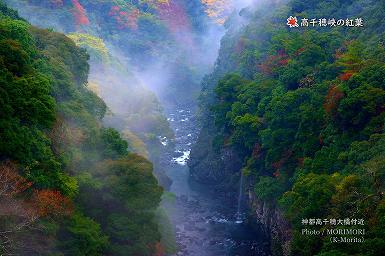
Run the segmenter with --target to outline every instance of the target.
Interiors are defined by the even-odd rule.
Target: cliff
[[[208,125],[201,130],[201,131],[197,142],[191,150],[191,156],[188,164],[190,168],[190,173],[194,179],[202,183],[204,183],[219,186],[228,186],[231,184],[234,174],[237,178],[242,165],[242,161],[237,151],[230,147],[226,147],[219,149],[215,149],[214,142],[215,138],[209,135],[215,131],[215,128]]]
[[[228,32],[223,39],[214,71],[203,82],[201,97],[201,117],[203,129],[191,155],[190,165],[192,176],[199,180],[209,181],[217,185],[236,184],[241,170],[248,177],[250,217],[264,226],[272,241],[272,252],[277,255],[378,255],[378,246],[384,248],[383,196],[384,180],[383,170],[384,158],[384,115],[385,94],[384,89],[385,59],[383,14],[379,10],[384,8],[384,1],[364,1],[356,2],[340,0],[325,10],[326,1],[304,1],[291,0],[284,3],[264,3],[234,15],[227,22]],[[330,243],[330,236],[307,236],[301,234],[302,219],[318,218],[323,220],[339,218],[343,219],[352,216],[356,219],[366,218],[364,226],[368,231],[364,244],[344,244]],[[290,27],[286,24],[291,16],[296,16],[298,20],[317,17],[336,17],[349,25],[336,27],[328,26]],[[326,222],[316,229],[336,227]],[[365,26],[359,17],[365,17]]]
[[[256,198],[255,193],[249,190],[248,193],[248,205],[250,209],[250,216],[257,224],[261,224],[264,228],[265,231],[269,236],[271,240],[271,246],[272,254],[275,256],[281,255],[284,256],[290,255],[290,245],[292,237],[292,233],[290,224],[287,220],[283,215],[283,213],[277,206],[267,202],[265,202]]]

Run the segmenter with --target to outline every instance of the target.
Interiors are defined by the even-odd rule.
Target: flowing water
[[[187,163],[192,145],[197,138],[199,129],[195,124],[194,116],[191,110],[184,108],[167,112],[168,119],[175,133],[176,139],[176,146],[174,155],[169,156],[165,156],[167,164],[167,174],[173,182],[169,191],[175,194],[176,198],[174,205],[166,209],[175,228],[177,244],[179,249],[175,255],[191,256],[222,256],[226,255],[233,256],[239,255],[240,256],[269,255],[268,250],[269,245],[266,238],[261,231],[256,231],[249,226],[243,219],[244,214],[241,207],[242,191],[242,184],[240,184],[240,192],[239,199],[228,197],[214,193],[210,187],[199,184],[190,179]]]
[[[235,223],[238,224],[239,224],[243,223],[243,219],[241,209],[241,204],[243,196],[243,172],[241,172],[240,182],[239,189],[238,199],[237,210],[237,214]]]

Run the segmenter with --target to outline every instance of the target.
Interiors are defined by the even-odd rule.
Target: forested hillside
[[[33,24],[45,28],[51,28],[64,33],[80,33],[98,37],[104,40],[114,56],[119,56],[119,60],[126,64],[130,72],[143,83],[143,87],[148,86],[155,91],[162,100],[170,104],[181,103],[191,103],[192,99],[189,94],[197,95],[199,91],[199,80],[203,73],[215,58],[215,52],[210,51],[212,47],[207,47],[210,43],[203,35],[208,29],[204,22],[207,18],[200,1],[175,0],[171,1],[165,0],[128,1],[122,0],[59,0],[45,0],[41,1],[27,0],[5,0],[9,5],[16,9]],[[135,80],[129,83],[138,83]],[[127,98],[130,94],[125,93]]]
[[[251,218],[255,218],[259,208],[274,212],[289,224],[271,229],[274,223],[259,219],[272,233],[274,255],[382,255],[385,248],[385,202],[384,198],[385,180],[385,149],[384,145],[385,97],[385,48],[384,1],[366,0],[306,1],[292,0],[285,2],[262,3],[255,9],[243,9],[240,18],[231,18],[227,21],[228,31],[221,43],[221,48],[214,72],[204,79],[201,97],[201,118],[204,125],[197,143],[193,149],[189,164],[193,177],[222,190],[235,189],[241,172],[247,177]],[[365,239],[360,243],[330,243],[331,235],[309,236],[301,234],[301,229],[307,227],[306,219],[321,219],[324,225],[310,227],[321,231],[334,226],[330,219],[345,220],[337,226],[348,229],[352,224],[346,222],[347,218],[355,220],[363,219],[365,224],[358,226],[366,230]],[[315,26],[291,28],[285,24],[290,16],[296,16],[300,24],[301,18],[332,19],[355,20],[361,18],[364,26]],[[261,216],[276,221],[275,216]],[[246,25],[238,29],[239,21]]]
[[[0,0],[0,255],[158,255],[213,255],[378,256],[385,252],[385,15],[384,0],[273,0]],[[359,234],[333,234],[334,230],[361,230]],[[200,107],[196,117],[194,113],[197,102]]]
[[[127,142],[121,138],[116,130],[102,127],[101,121],[106,111],[106,104],[86,86],[89,69],[89,56],[86,51],[76,46],[72,40],[62,34],[32,26],[19,17],[17,13],[0,3],[0,178],[0,255],[152,255],[160,249],[160,236],[154,217],[154,212],[160,201],[162,190],[152,173],[152,165],[148,160],[129,151]]]

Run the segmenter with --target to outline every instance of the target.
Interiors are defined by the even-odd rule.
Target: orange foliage
[[[352,72],[348,71],[344,73],[339,76],[340,80],[345,81],[349,80],[353,74]]]
[[[229,0],[201,0],[201,1],[206,7],[205,12],[207,15],[209,17],[219,24],[224,24],[233,7],[232,4],[233,3]]]
[[[73,208],[71,201],[66,197],[62,195],[59,191],[51,190],[38,190],[34,192],[33,203],[35,206],[39,216],[43,216],[42,217],[50,215],[59,216],[68,216],[72,214]]]
[[[73,14],[75,18],[75,21],[77,25],[89,25],[89,20],[86,14],[84,7],[80,4],[79,0],[72,0],[72,3],[74,7]]]
[[[60,216],[72,214],[72,205],[69,199],[60,194],[60,192],[51,190],[33,190],[32,196],[29,196],[29,193],[23,193],[32,186],[32,183],[27,181],[27,180],[18,174],[18,169],[15,163],[8,161],[0,162],[0,216],[6,217],[16,217],[7,226],[7,230],[0,230],[0,235],[15,233],[32,226],[40,217],[53,216]]]
[[[338,106],[339,101],[344,97],[344,93],[336,86],[334,86],[334,85],[330,87],[326,96],[325,99],[323,106],[326,113],[334,115]]]

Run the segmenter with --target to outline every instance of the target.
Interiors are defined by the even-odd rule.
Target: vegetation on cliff
[[[326,4],[326,1],[301,1],[293,0],[284,5],[266,4],[254,11],[246,10],[242,12],[246,25],[239,30],[232,29],[230,19],[229,30],[223,41],[215,72],[205,79],[201,98],[204,126],[201,136],[205,136],[192,152],[193,163],[205,156],[199,156],[200,149],[207,147],[219,160],[225,149],[232,148],[243,161],[243,172],[248,175],[251,188],[257,198],[281,208],[293,227],[292,255],[381,255],[385,247],[384,176],[385,66],[385,27],[383,22],[385,5],[383,1],[351,1],[341,0]],[[342,244],[330,243],[330,235],[320,236],[308,236],[301,234],[301,229],[306,227],[301,220],[312,219],[347,219],[364,219],[365,239],[364,243]],[[288,28],[285,20],[291,15],[303,18],[363,18],[364,27],[310,27]],[[192,166],[192,172],[204,173],[205,169]],[[334,228],[331,223],[311,228]],[[223,169],[217,169],[219,178],[222,174]],[[350,227],[346,223],[338,227]],[[238,175],[234,172],[227,175]]]
[[[78,0],[74,1],[50,0],[37,1],[33,0],[4,0],[8,4],[18,10],[28,21],[37,26],[45,28],[53,28],[68,35],[83,46],[87,44],[92,51],[97,47],[101,46],[100,41],[94,39],[102,39],[110,50],[119,55],[119,60],[124,60],[132,76],[132,71],[146,72],[160,72],[159,76],[164,75],[161,70],[168,70],[170,76],[158,91],[158,96],[160,95],[172,103],[183,103],[187,101],[191,102],[190,94],[199,95],[199,80],[202,73],[206,71],[208,64],[206,60],[207,56],[201,51],[208,50],[201,46],[206,38],[200,38],[201,34],[207,32],[206,17],[203,4],[198,0],[194,1],[180,0],[152,0],[138,1],[116,0]],[[197,55],[206,57],[198,60]],[[129,83],[138,83],[136,80]],[[144,86],[152,86],[150,83]]]
[[[7,8],[4,4],[0,3],[0,148],[1,211],[0,222],[0,255],[104,255],[108,254],[121,255],[152,255],[159,247],[160,236],[155,219],[155,211],[160,201],[162,191],[152,173],[152,164],[144,158],[128,151],[128,144],[114,129],[102,127],[101,121],[106,111],[106,104],[86,87],[89,68],[88,62],[89,56],[85,50],[77,47],[73,41],[62,34],[34,27],[19,17],[16,12]]]

